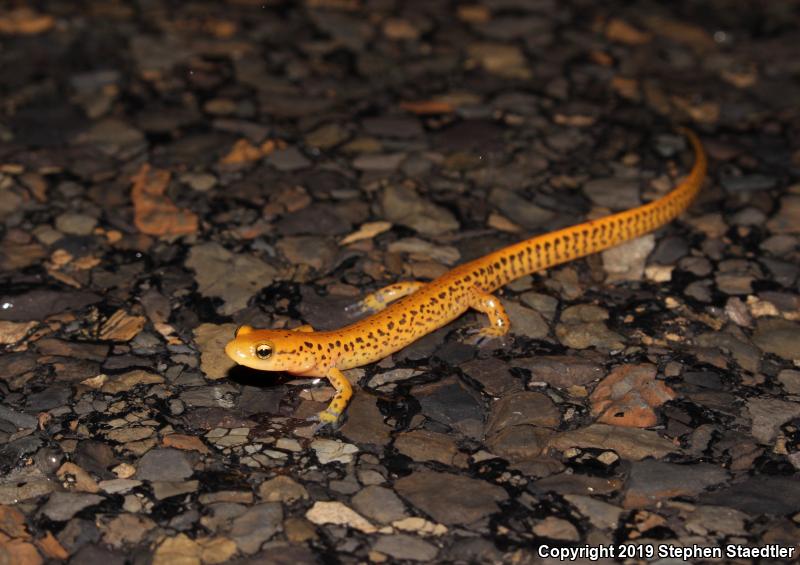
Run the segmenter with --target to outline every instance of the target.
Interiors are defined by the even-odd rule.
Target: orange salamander
[[[454,320],[471,308],[487,315],[489,324],[475,332],[478,340],[502,336],[509,331],[509,319],[500,302],[492,293],[509,282],[522,276],[600,251],[650,232],[671,221],[688,207],[698,192],[706,175],[707,158],[699,138],[691,131],[681,128],[693,147],[695,162],[688,176],[666,195],[648,204],[531,238],[458,266],[431,282],[399,282],[372,293],[355,305],[358,310],[372,315],[337,330],[317,332],[307,325],[291,330],[258,330],[242,325],[224,350],[238,364],[264,371],[282,371],[299,376],[327,378],[336,391],[328,407],[319,416],[322,423],[335,423],[344,411],[352,395],[352,387],[341,371],[380,360]]]

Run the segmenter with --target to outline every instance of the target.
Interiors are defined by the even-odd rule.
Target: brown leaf
[[[26,529],[24,514],[14,507],[6,505],[0,505],[0,531],[13,538],[18,538],[27,539],[30,537]]]
[[[38,325],[37,321],[23,322],[0,321],[0,345],[12,345],[22,340],[34,327]]]
[[[146,320],[144,316],[129,315],[124,309],[119,309],[102,324],[98,337],[102,340],[108,340],[120,342],[127,342],[134,338],[144,327]]]
[[[69,557],[69,553],[53,535],[49,530],[44,537],[34,540],[40,550],[46,557],[63,561],[66,561]]]
[[[355,232],[348,235],[341,240],[340,245],[345,245],[365,239],[370,239],[390,229],[392,225],[390,222],[382,221],[375,222],[369,222],[364,224]]]
[[[54,27],[55,21],[51,15],[37,13],[28,8],[20,8],[0,15],[0,34],[15,35],[34,35],[42,33]]]
[[[198,217],[190,211],[177,208],[171,200],[164,195],[171,177],[170,171],[158,169],[151,169],[151,165],[144,163],[133,179],[132,195],[135,215],[134,221],[136,226],[142,233],[159,236],[171,236],[195,233],[198,228]]]
[[[400,103],[400,107],[405,110],[413,113],[419,115],[446,114],[452,113],[454,109],[453,105],[449,102],[436,100],[421,100],[419,101],[408,101]]]
[[[641,31],[625,21],[617,18],[614,18],[609,21],[605,31],[606,36],[609,40],[630,45],[641,45],[650,42],[652,38],[651,34]]]
[[[254,145],[248,139],[240,139],[234,145],[228,154],[221,159],[220,164],[225,165],[239,165],[251,162],[257,161],[277,150],[287,147],[285,143],[279,140],[267,140],[259,146]]]

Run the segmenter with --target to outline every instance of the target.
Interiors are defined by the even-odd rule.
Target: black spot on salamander
[[[438,304],[438,300],[434,297],[432,297],[429,302],[430,302],[431,305],[435,305]]]
[[[482,267],[479,268],[479,273],[482,275],[486,274],[486,269]]]
[[[493,266],[494,266],[495,269],[499,270],[501,267],[501,263],[499,262],[495,262]],[[505,260],[502,262],[505,263]]]
[[[350,348],[348,344],[344,344],[344,350],[345,352],[349,352],[350,350]]]
[[[467,283],[469,283],[472,279],[471,275],[467,275],[464,277],[464,281]]]
[[[406,324],[406,320],[405,318],[401,318],[398,322],[398,324],[402,325]]]
[[[387,328],[390,330],[392,330],[395,326],[394,322],[391,322],[391,321],[387,324]]]
[[[317,346],[317,347],[320,352],[323,348],[321,343],[318,343]]]
[[[369,332],[367,336],[368,339],[373,340],[375,339],[375,334],[374,336],[373,332]]]
[[[363,339],[360,337],[356,337],[356,340],[355,338],[356,343],[363,343]]]
[[[439,298],[441,299],[445,299],[447,295],[445,292],[440,292],[438,295]]]
[[[309,348],[313,348],[313,343],[309,342],[304,342],[304,345]]]
[[[341,347],[341,342],[340,340],[336,340],[335,344],[337,347]]]

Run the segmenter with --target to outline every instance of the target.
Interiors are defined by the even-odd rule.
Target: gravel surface
[[[571,551],[597,551],[598,563],[703,558],[684,549],[707,550],[708,563],[793,562],[800,551],[800,241],[800,6],[799,2],[588,2],[584,0],[479,0],[469,3],[354,0],[133,2],[48,1],[0,5],[0,534],[0,564],[179,565],[229,563],[557,563]],[[357,391],[341,427],[317,431],[309,420],[333,395],[326,384],[234,367],[221,349],[237,326],[334,328],[349,321],[344,308],[369,292],[398,280],[430,280],[456,265],[518,240],[652,200],[667,191],[691,168],[691,155],[675,124],[687,124],[700,134],[710,156],[709,180],[688,213],[660,231],[618,248],[515,281],[499,293],[514,325],[509,339],[474,348],[464,338],[483,319],[472,312],[379,363],[347,372]]]

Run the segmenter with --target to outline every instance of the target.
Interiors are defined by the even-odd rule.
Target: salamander
[[[690,172],[671,192],[656,200],[638,207],[533,237],[458,266],[431,282],[408,281],[395,283],[368,295],[355,305],[354,310],[372,314],[347,326],[331,331],[316,331],[307,325],[291,330],[270,329],[258,330],[245,325],[238,328],[233,339],[225,347],[226,354],[238,364],[264,371],[281,371],[300,376],[327,378],[336,391],[326,410],[318,415],[322,423],[336,423],[352,397],[352,388],[342,371],[380,360],[454,320],[471,308],[487,315],[489,323],[476,331],[474,337],[477,341],[504,336],[509,330],[509,317],[493,292],[519,277],[594,253],[633,239],[658,228],[674,219],[688,207],[697,194],[706,175],[707,159],[702,143],[692,131],[681,127],[680,131],[689,139],[694,152],[694,163]]]

